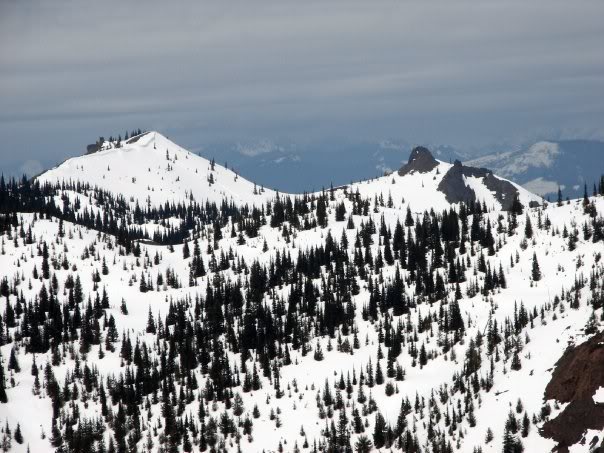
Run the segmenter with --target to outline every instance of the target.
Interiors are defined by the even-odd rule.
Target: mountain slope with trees
[[[322,451],[487,452],[550,451],[563,437],[548,438],[544,425],[560,416],[568,402],[544,399],[556,363],[569,345],[581,344],[599,331],[603,315],[604,185],[579,199],[548,204],[519,187],[507,210],[487,184],[488,174],[462,170],[461,182],[475,197],[452,203],[438,187],[453,166],[439,161],[417,167],[413,155],[403,172],[316,193],[293,195],[264,191],[234,176],[219,190],[227,169],[176,151],[153,132],[132,143],[109,140],[90,155],[70,161],[35,180],[0,181],[0,416],[3,426],[0,447],[7,451],[62,452]],[[154,159],[161,150],[162,165],[133,164],[116,171],[127,154]],[[571,451],[586,451],[596,432],[585,426],[585,445],[575,444]],[[132,173],[146,187],[129,188]],[[207,174],[219,175],[211,187]]]

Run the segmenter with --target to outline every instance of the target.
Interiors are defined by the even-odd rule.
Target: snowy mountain
[[[98,151],[69,160],[32,181],[0,181],[0,420],[6,420],[0,442],[10,452],[76,452],[309,451],[500,452],[593,451],[603,445],[601,338],[604,300],[604,185],[590,198],[552,204],[483,168],[439,161],[425,148],[414,148],[407,163],[386,176],[301,195],[264,191],[225,168],[184,150],[152,131],[127,142],[104,142]]]
[[[131,204],[159,206],[169,203],[194,201],[220,203],[224,198],[239,205],[264,203],[273,199],[276,193],[241,177],[234,171],[183,149],[159,133],[153,131],[144,133],[118,145],[114,142],[105,142],[99,150],[86,155],[69,159],[57,167],[46,172],[36,179],[42,184],[49,183],[81,182],[115,194],[120,194]],[[453,203],[476,201],[485,202],[490,209],[508,209],[516,193],[522,203],[528,205],[531,201],[540,202],[540,198],[514,184],[492,175],[486,177],[488,172],[463,166],[463,170],[458,176],[453,175],[460,164],[458,160],[456,166],[436,159],[424,148],[418,146],[411,154],[404,172],[400,171],[389,176],[352,184],[352,190],[359,190],[362,195],[371,196],[388,191],[396,200],[408,199],[407,203],[417,212],[432,208],[440,210],[447,208]],[[426,150],[418,156],[427,158],[432,164],[428,171],[414,164],[418,150]],[[495,191],[494,179],[510,186],[507,200]],[[459,186],[466,189],[470,195],[453,194],[451,185],[445,182],[450,178]]]
[[[604,159],[604,142],[589,140],[564,140],[562,141],[541,141],[533,144],[525,149],[491,154],[468,161],[468,165],[488,167],[501,176],[512,180],[522,185],[527,189],[542,196],[555,196],[560,185],[565,197],[577,198],[583,195],[585,183],[591,194],[593,183],[598,184]]]
[[[528,207],[531,203],[537,205],[544,201],[539,197],[529,192],[516,184],[498,177],[488,170],[465,166],[458,160],[451,164],[435,159],[429,150],[423,147],[417,147],[411,153],[408,162],[395,173],[387,176],[350,185],[352,191],[359,190],[362,196],[373,197],[387,193],[389,198],[397,199],[396,206],[408,205],[416,214],[431,209],[441,211],[459,203],[483,202],[488,209],[501,210],[509,210],[516,196],[520,203]]]
[[[155,206],[162,205],[168,202],[186,202],[190,200],[219,203],[224,199],[240,204],[261,204],[273,198],[276,192],[259,187],[241,177],[235,172],[183,149],[162,135],[156,132],[147,132],[120,143],[116,146],[115,142],[105,142],[98,151],[82,156],[69,159],[57,167],[46,172],[37,178],[40,183],[74,182],[79,181],[113,193],[122,195],[131,202],[137,202],[142,206],[150,203]]]

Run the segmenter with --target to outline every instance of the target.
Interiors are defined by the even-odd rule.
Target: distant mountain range
[[[215,158],[217,163],[226,164],[247,178],[269,187],[288,192],[297,193],[310,190],[319,190],[332,184],[336,186],[379,176],[396,170],[407,161],[414,146],[411,142],[388,140],[377,142],[365,141],[361,142],[327,141],[302,144],[298,143],[279,143],[267,140],[253,143],[220,143],[197,147],[197,153],[208,159]],[[436,158],[446,162],[452,162],[457,159],[464,161],[470,157],[450,146],[439,146],[429,145]]]
[[[203,146],[198,149],[199,154],[222,164],[226,162],[245,177],[281,191],[295,192],[345,184],[355,181],[379,176],[397,169],[408,159],[414,144],[400,140],[385,140],[372,142],[321,142],[305,144],[280,143],[269,141],[250,143],[225,143]],[[463,150],[447,145],[428,145],[438,160],[449,162],[457,160],[474,167],[486,167],[498,174],[522,185],[530,191],[546,197],[556,194],[559,184],[564,195],[571,198],[581,196],[586,182],[590,192],[604,170],[604,142],[595,140],[564,140],[560,141],[541,141],[508,151],[476,150]]]
[[[468,165],[491,168],[495,173],[518,183],[530,191],[543,196],[550,196],[556,193],[559,185],[564,195],[573,198],[580,197],[583,193],[585,183],[588,187],[590,194],[594,185],[599,179],[604,170],[604,142],[591,140],[564,140],[562,141],[540,141],[520,150],[490,154],[476,158],[467,162]]]

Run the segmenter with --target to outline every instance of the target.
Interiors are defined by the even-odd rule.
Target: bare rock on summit
[[[473,189],[467,185],[465,178],[471,177],[482,178],[483,183],[487,189],[493,193],[496,198],[501,204],[503,210],[507,211],[513,209],[514,201],[518,195],[518,190],[513,184],[506,180],[500,179],[494,176],[489,169],[464,166],[459,160],[455,160],[454,164],[444,176],[438,186],[438,190],[445,194],[447,200],[451,203],[456,203],[463,202],[467,204],[478,200]]]
[[[419,146],[413,149],[409,158],[408,163],[399,169],[398,173],[401,177],[413,172],[426,173],[432,171],[438,164],[437,160],[433,156],[427,148]]]
[[[467,183],[466,178],[471,177],[480,178],[487,189],[493,193],[495,197],[501,204],[503,210],[511,210],[518,195],[518,190],[511,182],[495,177],[489,169],[464,166],[460,161],[456,160],[453,165],[443,177],[438,186],[438,190],[444,194],[449,203],[458,203],[462,202],[468,204],[478,201],[475,191]],[[429,173],[440,164],[427,148],[419,146],[413,149],[407,163],[399,169],[398,174],[402,176],[414,173]]]
[[[459,160],[455,160],[454,164],[444,176],[438,186],[439,191],[445,194],[447,201],[454,203],[462,202],[468,204],[476,201],[476,196],[474,191],[466,185],[464,178],[464,169],[461,162]]]

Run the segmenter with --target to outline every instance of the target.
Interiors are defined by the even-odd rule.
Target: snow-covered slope
[[[105,143],[103,149],[94,153],[69,159],[57,167],[46,172],[37,178],[41,182],[55,182],[81,181],[115,194],[121,194],[130,202],[136,201],[142,206],[156,206],[171,202],[188,202],[192,198],[198,202],[209,201],[219,203],[224,199],[231,200],[237,204],[261,204],[273,199],[277,193],[253,183],[238,175],[232,170],[215,163],[213,171],[211,162],[182,148],[157,132],[149,132],[125,142],[118,148],[112,143]],[[453,165],[434,159],[436,166],[430,171],[411,171],[403,176],[396,172],[391,175],[352,184],[346,188],[354,192],[358,189],[361,195],[391,197],[395,205],[408,205],[416,212],[432,209],[440,211],[456,204],[448,201],[445,193],[439,189],[439,184]],[[483,177],[463,176],[465,184],[475,192],[477,201],[484,202],[489,209],[501,209],[501,203],[485,185]],[[539,197],[512,183],[518,192],[521,203],[527,206],[531,201],[542,202]]]
[[[94,153],[69,159],[57,167],[45,172],[37,178],[41,182],[55,182],[81,181],[116,194],[121,194],[129,201],[137,201],[141,206],[145,206],[150,202],[153,206],[162,205],[166,202],[188,202],[191,198],[200,203],[207,201],[219,203],[224,199],[231,200],[237,204],[261,204],[274,197],[275,193],[269,189],[265,189],[239,176],[233,171],[217,164],[212,168],[211,162],[182,148],[157,132],[148,132],[134,140],[122,141],[119,148],[113,143],[105,143],[103,149]]]
[[[361,309],[370,297],[365,288],[353,299],[357,305],[356,323],[361,344],[354,354],[339,352],[335,346],[339,340],[318,336],[312,344],[320,344],[326,358],[320,362],[314,361],[312,352],[305,356],[291,349],[292,365],[282,367],[281,387],[288,390],[283,398],[275,400],[272,385],[264,377],[262,390],[243,394],[244,407],[248,412],[257,404],[261,415],[254,422],[254,435],[241,440],[242,451],[276,451],[280,441],[286,451],[294,451],[294,442],[300,449],[304,441],[319,438],[326,422],[318,417],[316,396],[327,380],[331,386],[338,382],[340,374],[358,376],[371,360],[386,369],[386,360],[376,361],[375,352],[380,344],[377,325],[363,320]],[[460,306],[470,339],[484,330],[491,319],[503,325],[522,301],[529,312],[551,302],[553,295],[571,287],[578,274],[588,275],[595,263],[597,248],[588,241],[580,241],[575,252],[568,251],[565,238],[549,232],[561,231],[571,218],[581,219],[581,206],[574,203],[559,208],[552,205],[541,213],[552,221],[550,229],[536,231],[534,243],[525,250],[521,248],[522,234],[510,237],[496,255],[486,259],[495,270],[502,263],[508,286],[489,297],[465,295],[466,287],[476,279],[469,269]],[[84,295],[95,295],[94,284],[89,277],[105,260],[111,267],[102,277],[100,289],[106,289],[112,306],[105,312],[115,317],[120,332],[129,332],[133,341],[154,342],[154,336],[144,332],[150,309],[156,321],[166,316],[172,299],[204,294],[205,282],[212,280],[213,272],[199,282],[199,286],[176,289],[164,286],[142,294],[137,286],[142,272],[148,272],[153,278],[170,270],[185,281],[190,261],[182,259],[182,245],[171,254],[165,247],[145,245],[142,253],[151,257],[160,254],[160,262],[144,271],[136,257],[122,256],[107,242],[99,242],[96,232],[66,223],[64,245],[51,244],[51,256],[59,254],[75,266],[82,277]],[[476,427],[462,423],[464,436],[458,438],[461,450],[471,452],[474,447],[481,446],[484,452],[501,452],[504,421],[519,399],[529,415],[539,413],[543,405],[543,392],[555,363],[569,343],[585,338],[581,331],[591,311],[585,294],[577,311],[561,308],[535,321],[535,326],[523,334],[522,370],[510,371],[508,361],[495,362],[493,388],[487,393],[481,393],[475,408]],[[368,393],[389,423],[396,423],[402,399],[408,398],[413,402],[417,395],[426,399],[450,382],[455,373],[462,369],[468,346],[467,342],[456,345],[449,353],[436,356],[420,368],[405,348],[397,361],[406,370],[405,381],[396,382],[397,392],[393,397],[384,394],[384,385],[377,385]],[[12,448],[15,453],[24,453],[26,444],[35,452],[53,452],[48,442],[51,430],[52,407],[49,398],[32,394],[34,379],[30,372],[34,356],[22,352],[17,355],[22,372],[11,372],[14,382],[7,390],[9,402],[0,406],[0,414],[13,428],[19,423],[26,443]],[[238,256],[250,260],[255,258],[268,265],[279,251],[285,249],[292,253],[323,243],[325,230],[299,232],[294,244],[288,245],[278,231],[267,226],[262,228],[260,237],[238,246],[236,238],[220,240],[220,250],[236,249]],[[14,247],[12,241],[4,242],[5,255],[0,256],[2,276],[24,275],[21,291],[25,298],[37,296],[44,281],[30,279],[34,266],[41,269],[41,257],[35,255],[36,245]],[[82,365],[95,366],[103,376],[124,372],[118,341],[114,353],[106,351],[102,359],[97,356],[101,346],[95,346]],[[34,219],[26,214],[24,220],[38,240],[51,241],[58,237],[58,222]],[[523,440],[525,451],[546,452],[555,446],[555,442],[541,437],[534,426]],[[411,311],[411,318],[401,317],[406,322],[416,323],[419,316],[436,315],[440,308],[439,302],[433,306],[424,304]],[[373,216],[377,222],[383,213],[389,226],[404,217],[404,209],[384,208]],[[74,361],[67,358],[52,369],[59,383],[74,369]],[[533,252],[537,252],[544,278],[537,285],[529,278]],[[425,345],[431,354],[439,350],[437,338],[425,331],[419,334],[419,343]],[[426,421],[417,413],[410,417],[422,442],[427,442]],[[333,237],[340,237],[346,229],[346,222],[336,222],[330,215],[329,230]],[[155,425],[160,417],[160,409],[156,404],[144,420]],[[36,355],[41,374],[52,353]],[[54,273],[62,283],[72,271],[59,268]],[[83,260],[81,251],[95,245],[96,254]],[[98,407],[90,403],[90,409],[80,411],[85,416],[97,415]],[[0,347],[4,358],[10,357],[13,343]],[[366,433],[371,437],[374,416],[368,414]],[[122,298],[128,302],[128,315],[123,314],[119,307]],[[394,267],[383,269],[383,278],[392,279]],[[218,418],[224,410],[222,403],[209,414]],[[494,440],[485,443],[486,429],[492,429]],[[483,377],[489,373],[488,357],[484,357]],[[196,414],[197,403],[187,405],[188,413]],[[278,408],[279,426],[269,414]],[[219,274],[236,279],[237,275],[230,270]],[[604,212],[604,200],[597,200],[598,211]],[[529,215],[534,225],[538,222],[536,210]],[[269,251],[262,252],[263,239],[269,244]],[[286,298],[290,291],[286,287],[278,293]],[[236,365],[240,360],[236,354],[228,354]],[[511,267],[509,262],[516,252],[521,252]],[[358,393],[356,384],[352,401],[357,404]],[[494,224],[498,213],[494,212],[489,217]],[[202,386],[205,379],[198,371],[197,376]],[[336,203],[345,200],[340,194],[336,194]],[[440,412],[444,411],[454,405],[441,405]],[[205,250],[208,244],[204,239],[200,247]],[[587,451],[577,446],[572,452]],[[351,335],[342,335],[344,339],[352,341]],[[525,230],[522,219],[518,231]],[[152,436],[156,448],[159,438]],[[236,445],[226,447],[235,452]],[[204,253],[206,263],[211,257]]]
[[[461,202],[469,203],[475,201],[485,205],[490,210],[508,210],[515,196],[525,206],[542,204],[542,199],[516,184],[494,175],[484,168],[476,168],[464,166],[458,160],[451,164],[435,159],[427,148],[418,147],[413,150],[407,163],[399,171],[386,176],[350,185],[345,189],[354,192],[358,191],[364,197],[379,197],[384,200],[388,200],[388,205],[397,207],[407,205],[412,212],[421,213],[432,209],[438,212],[457,205]]]
[[[543,398],[557,361],[569,344],[582,343],[589,337],[584,328],[593,313],[593,327],[601,330],[603,283],[604,197],[594,196],[586,207],[581,199],[560,205],[546,204],[538,197],[483,170],[444,163],[421,151],[397,173],[335,189],[330,195],[314,194],[299,213],[273,223],[278,204],[269,191],[253,196],[253,185],[220,166],[210,172],[210,163],[151,133],[131,144],[73,159],[43,175],[40,181],[80,180],[153,206],[170,200],[207,199],[219,202],[221,191],[229,188],[228,198],[243,204],[273,200],[265,218],[212,218],[192,229],[184,244],[139,243],[129,251],[115,237],[81,225],[25,211],[0,237],[0,312],[5,326],[0,331],[0,350],[8,402],[0,404],[0,417],[14,432],[18,422],[25,442],[13,442],[12,453],[51,452],[77,431],[82,436],[91,434],[82,422],[95,419],[103,429],[95,432],[94,445],[98,452],[125,438],[140,452],[158,453],[175,439],[172,451],[200,451],[214,444],[216,450],[262,452],[327,450],[325,442],[336,442],[342,451],[374,451],[357,447],[365,435],[375,443],[399,430],[379,451],[447,452],[501,452],[508,436],[522,441],[526,452],[548,452],[557,444],[539,433],[546,423],[564,414],[567,403]],[[442,211],[460,207],[450,198],[469,195],[487,206],[488,212],[468,208],[464,219]],[[521,216],[500,210],[512,188],[525,208]],[[571,452],[586,452],[598,432],[585,429],[586,443],[573,442]],[[277,338],[259,351],[251,344],[266,338],[268,331]],[[53,335],[46,348],[32,327]],[[245,388],[255,369],[258,388]],[[139,177],[156,190],[138,190]],[[325,226],[318,224],[319,205],[324,206]],[[510,415],[523,427],[511,432]],[[226,383],[226,397],[217,395],[217,387]],[[326,322],[340,316],[331,333]],[[146,219],[146,227],[156,228],[157,219]],[[28,349],[36,338],[38,350],[35,355]],[[210,173],[217,179],[211,188],[206,181]],[[398,278],[400,294],[390,297]],[[74,290],[74,278],[81,282],[81,291]],[[462,327],[452,328],[454,314]],[[382,415],[386,426],[375,430]],[[106,294],[107,306],[96,304]],[[201,260],[205,272],[195,274]],[[112,319],[117,331],[110,337]],[[316,313],[304,308],[313,303]]]
[[[443,178],[454,165],[437,160],[437,166],[432,170],[425,172],[412,172],[402,176],[395,172],[387,176],[351,184],[346,189],[354,193],[358,190],[363,197],[383,196],[385,203],[391,196],[394,206],[409,205],[412,212],[419,213],[432,209],[438,212],[460,204],[447,201],[446,193],[438,189]],[[484,183],[484,178],[469,176],[463,176],[465,184],[475,192],[477,201],[484,202],[488,209],[501,210],[501,203],[494,194]],[[518,191],[519,199],[524,206],[528,206],[531,202],[542,203],[541,198],[513,182],[509,181]]]

